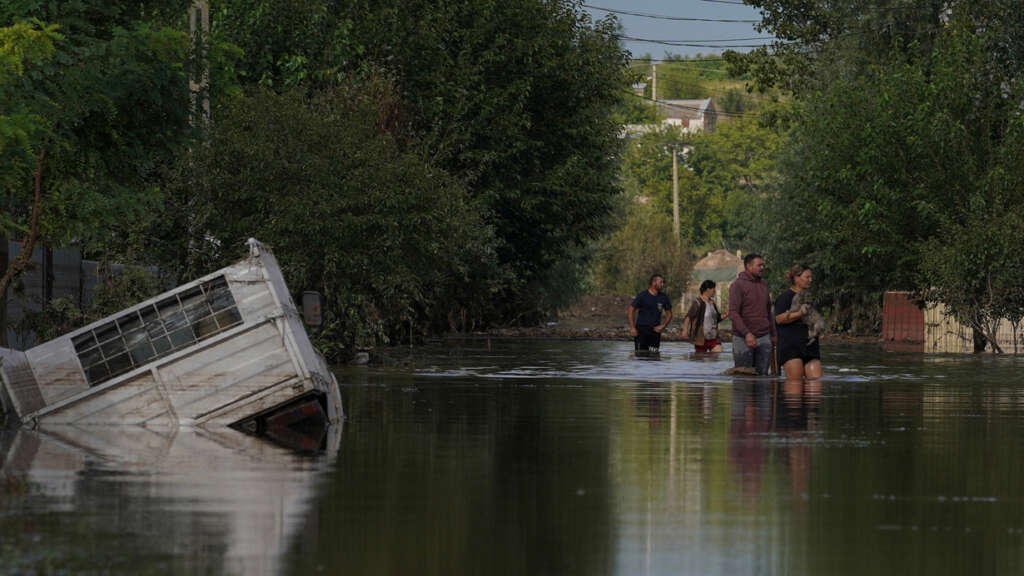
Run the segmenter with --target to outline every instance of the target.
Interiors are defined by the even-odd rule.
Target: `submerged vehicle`
[[[150,427],[206,427],[231,426],[251,432],[283,432],[290,427],[338,423],[344,416],[338,383],[324,360],[313,347],[272,252],[253,238],[249,240],[249,256],[234,264],[65,335],[21,352],[0,347],[0,400],[11,418],[23,426],[132,424]]]

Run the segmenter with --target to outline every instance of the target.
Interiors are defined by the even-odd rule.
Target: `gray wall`
[[[20,320],[24,318],[27,312],[42,310],[45,304],[57,298],[69,298],[80,307],[87,306],[92,300],[96,286],[102,282],[99,263],[82,259],[81,251],[76,248],[52,248],[35,246],[29,268],[7,291],[6,302],[0,301],[0,305],[5,306],[7,314],[6,328],[9,348],[24,350],[38,344],[34,334],[18,332],[15,328]],[[13,261],[21,251],[22,243],[8,240],[7,244],[9,260]],[[124,265],[113,264],[110,272],[115,275],[124,270]],[[159,273],[157,267],[145,267],[146,271],[155,276]]]

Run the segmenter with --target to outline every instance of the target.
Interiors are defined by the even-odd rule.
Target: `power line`
[[[710,58],[695,58],[691,59],[675,58],[657,58],[633,57],[629,59],[634,62],[655,62],[678,63],[688,64],[692,63],[715,62],[721,62],[725,61],[725,58],[718,57]]]
[[[668,40],[650,39],[627,36],[619,35],[619,39],[637,42],[658,44],[662,45],[682,47],[724,48],[754,48],[772,46],[772,44],[716,44],[700,43],[681,41]]]
[[[622,91],[642,100],[673,107],[700,112],[703,108],[680,104],[672,101],[660,99],[656,100],[636,93],[630,90],[624,90]],[[739,118],[758,118],[759,114],[730,113],[716,110],[716,115]]]
[[[729,73],[729,71],[725,69],[718,68],[704,67],[694,66],[678,65],[671,68],[676,69],[693,70],[710,72],[723,73]]]
[[[634,16],[655,19],[678,21],[712,22],[729,23],[760,23],[761,19],[722,19],[670,16],[625,10],[606,8],[583,3],[582,6],[588,8],[602,11],[614,14]]]
[[[764,40],[780,40],[774,36],[758,36],[756,37],[724,38],[712,39],[682,39],[658,40],[660,43],[661,41],[668,42],[690,42],[709,43],[732,42]]]

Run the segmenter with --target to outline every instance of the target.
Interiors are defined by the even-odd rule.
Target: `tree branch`
[[[34,175],[34,192],[33,207],[31,216],[29,236],[24,243],[17,257],[9,264],[8,268],[0,279],[0,301],[4,301],[4,297],[9,286],[13,279],[25,269],[30,261],[37,235],[39,214],[41,209],[41,182],[47,149],[43,148],[38,157],[37,169]]]

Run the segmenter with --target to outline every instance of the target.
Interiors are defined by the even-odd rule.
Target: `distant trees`
[[[848,13],[834,4],[809,0],[769,0],[755,2],[766,13],[765,28],[793,44],[778,48],[776,54],[729,55],[736,71],[753,73],[761,84],[790,85],[795,94],[794,127],[783,156],[770,214],[778,226],[766,233],[763,243],[777,262],[806,261],[818,268],[816,285],[841,313],[844,328],[869,329],[878,316],[855,318],[854,309],[877,309],[880,293],[887,289],[912,289],[949,306],[959,318],[985,333],[987,320],[1018,309],[1020,253],[1022,176],[1020,103],[1024,100],[1021,74],[1024,45],[1019,33],[1024,16],[1015,2],[860,3]]]

